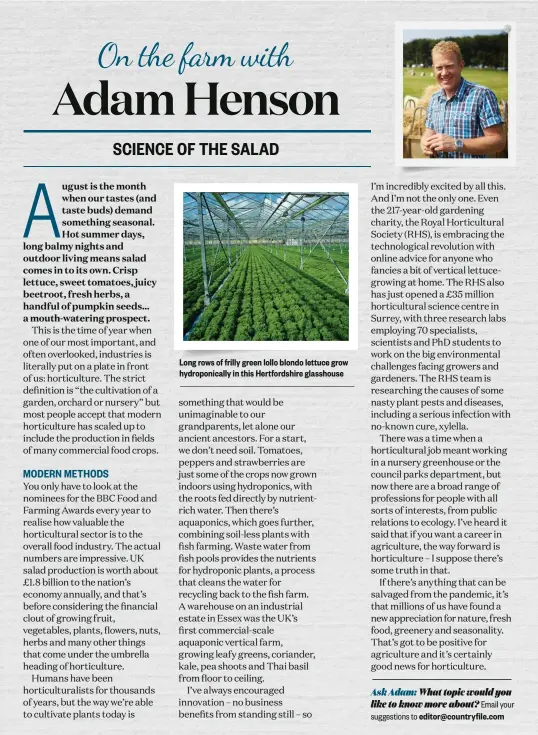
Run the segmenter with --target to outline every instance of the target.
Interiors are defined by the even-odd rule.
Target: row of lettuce
[[[202,263],[199,248],[190,248],[187,258],[183,265],[183,323],[184,333],[187,333],[204,307],[204,292]],[[222,248],[208,249],[207,254],[207,266],[209,285],[209,292],[211,299],[230,273],[228,257]],[[238,247],[232,247],[230,253],[230,259],[233,267],[238,261],[243,251]]]
[[[347,295],[329,285],[333,278],[331,270],[337,271],[327,257],[311,262],[317,269],[317,277],[308,271],[299,269],[290,256],[285,260],[264,248],[253,246],[244,252],[229,275],[226,262],[222,288],[216,288],[211,303],[203,311],[198,320],[185,321],[185,332],[190,340],[231,341],[340,341],[348,339],[349,323],[349,308]],[[185,296],[194,305],[194,299],[186,291]],[[326,275],[327,283],[318,277]],[[187,303],[184,308],[187,313]]]
[[[314,249],[305,246],[302,272],[313,277],[339,293],[346,294],[349,265],[349,254],[347,248],[334,245],[324,250],[319,246]],[[300,268],[301,256],[299,247],[279,247],[265,246],[266,250],[290,265]]]

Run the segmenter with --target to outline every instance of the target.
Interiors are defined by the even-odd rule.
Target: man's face
[[[436,80],[442,89],[449,94],[455,92],[461,80],[461,73],[465,63],[459,59],[455,52],[437,52],[432,55],[433,68]]]

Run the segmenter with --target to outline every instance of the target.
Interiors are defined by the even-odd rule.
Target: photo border
[[[330,351],[357,350],[358,344],[358,184],[344,183],[318,183],[313,181],[306,183],[285,182],[275,183],[266,183],[228,182],[224,183],[186,182],[174,183],[174,351],[225,351],[232,350],[263,351],[273,350],[292,351]],[[349,339],[345,341],[192,341],[183,341],[183,194],[187,192],[208,192],[206,191],[268,193],[322,191],[326,193],[348,193],[349,200]]]
[[[484,21],[471,19],[466,21],[449,21],[437,22],[409,21],[395,23],[394,84],[394,113],[395,161],[396,165],[406,168],[419,167],[496,167],[514,166],[516,162],[516,141],[515,131],[517,127],[516,102],[517,97],[516,86],[516,24],[507,20]],[[496,30],[509,25],[508,64],[509,114],[508,145],[509,154],[507,158],[463,159],[409,159],[403,157],[402,144],[402,118],[403,64],[402,60],[403,38],[403,31],[412,29],[421,30],[472,30],[474,26],[478,30]]]

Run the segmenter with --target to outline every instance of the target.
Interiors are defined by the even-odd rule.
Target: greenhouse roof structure
[[[318,239],[328,235],[335,237],[340,236],[347,238],[349,225],[349,197],[348,193],[300,192],[264,193],[250,192],[235,192],[215,193],[184,193],[184,213],[183,217],[184,237],[185,241],[198,237],[201,213],[206,228],[221,235],[232,226],[236,234],[250,242],[265,241],[278,237],[292,238],[302,232],[306,240]]]

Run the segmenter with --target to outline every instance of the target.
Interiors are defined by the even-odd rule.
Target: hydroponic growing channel
[[[294,192],[282,193],[228,192],[224,193],[190,192],[183,194],[183,340],[195,341],[347,341],[349,334],[349,197],[347,193]]]

